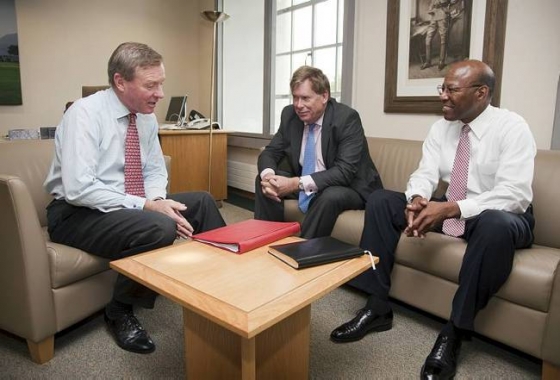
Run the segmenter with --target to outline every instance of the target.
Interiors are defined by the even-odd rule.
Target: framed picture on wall
[[[384,111],[390,113],[441,113],[441,103],[437,94],[436,86],[441,84],[450,64],[469,58],[482,60],[491,66],[496,75],[496,84],[492,104],[499,106],[507,5],[507,0],[387,0],[387,40]]]
[[[1,0],[0,3],[0,105],[22,105],[21,79],[20,75],[18,38],[16,21],[15,4],[15,0]]]

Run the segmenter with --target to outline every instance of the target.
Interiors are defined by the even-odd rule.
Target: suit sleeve
[[[312,174],[313,179],[320,191],[329,186],[350,186],[356,175],[363,159],[364,150],[368,152],[364,131],[358,112],[349,108],[340,115],[340,117],[335,116],[330,132],[326,156],[327,170]]]
[[[270,142],[259,155],[257,164],[259,173],[268,168],[269,168],[277,172],[278,165],[283,158],[287,156],[287,154],[291,147],[289,136],[288,126],[292,120],[295,114],[291,106],[286,106],[282,112],[280,126],[278,130]]]

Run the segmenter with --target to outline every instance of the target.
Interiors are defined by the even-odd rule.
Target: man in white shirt
[[[224,222],[211,195],[205,192],[173,194],[166,199],[167,173],[158,137],[158,123],[153,113],[157,102],[163,98],[163,86],[165,72],[161,55],[146,45],[130,42],[121,44],[113,53],[108,64],[108,75],[111,88],[78,100],[66,111],[56,132],[55,143],[56,150],[52,165],[44,185],[46,190],[56,199],[47,207],[48,229],[51,241],[78,248],[95,255],[110,259],[119,259],[172,244],[177,237],[188,237],[196,233],[224,226]],[[105,319],[118,345],[125,350],[140,353],[154,352],[155,344],[133,314],[133,305],[153,309],[156,293],[120,274],[115,284],[112,301],[105,308]]]
[[[384,190],[375,191],[368,197],[361,246],[381,257],[377,270],[362,276],[357,284],[371,293],[366,306],[350,321],[340,326],[331,333],[331,339],[336,342],[349,342],[361,339],[369,332],[391,330],[393,315],[388,300],[395,251],[402,231],[409,237],[421,238],[431,231],[440,232],[465,239],[468,243],[459,276],[459,286],[453,300],[451,317],[439,335],[421,370],[421,378],[446,379],[454,376],[462,338],[474,329],[474,320],[478,311],[485,307],[492,296],[499,290],[510,274],[516,249],[529,247],[533,242],[532,184],[536,146],[528,125],[522,117],[510,111],[493,107],[490,103],[495,82],[494,72],[484,63],[474,59],[454,64],[446,75],[442,86],[438,86],[444,118],[433,124],[423,145],[423,154],[418,169],[411,175],[405,194]],[[440,179],[450,184],[444,198],[430,200]]]

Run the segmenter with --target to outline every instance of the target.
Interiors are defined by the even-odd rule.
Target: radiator
[[[256,191],[254,189],[255,185],[255,180],[258,171],[257,166],[241,162],[228,160],[227,165],[227,178],[228,186],[238,189],[253,193]]]

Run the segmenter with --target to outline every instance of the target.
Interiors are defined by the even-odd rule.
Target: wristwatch
[[[304,185],[301,177],[299,177],[298,188],[300,191],[304,191]]]

